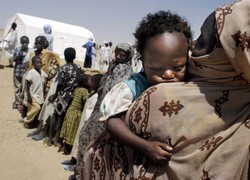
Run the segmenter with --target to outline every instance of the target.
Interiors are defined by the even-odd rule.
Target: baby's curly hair
[[[162,10],[153,14],[151,13],[147,14],[139,23],[135,31],[134,35],[135,39],[136,39],[135,44],[136,49],[141,56],[143,51],[144,50],[146,41],[156,35],[162,34],[166,32],[172,33],[175,32],[179,32],[184,34],[187,39],[188,44],[189,46],[191,45],[192,37],[192,32],[190,26],[186,20],[177,14],[170,11],[162,11]]]

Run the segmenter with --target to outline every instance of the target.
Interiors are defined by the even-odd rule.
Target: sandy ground
[[[73,172],[66,171],[63,166],[60,162],[66,159],[70,159],[70,155],[66,156],[61,153],[57,153],[58,148],[54,147],[44,147],[42,141],[35,141],[25,136],[34,129],[25,129],[18,121],[20,115],[18,111],[12,108],[12,103],[14,99],[13,84],[12,78],[13,68],[5,68],[0,70],[0,138],[0,170],[1,168],[0,180],[67,180],[69,176]],[[7,65],[7,61],[3,60],[1,64]]]

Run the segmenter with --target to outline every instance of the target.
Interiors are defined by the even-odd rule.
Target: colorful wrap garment
[[[150,163],[144,155],[120,143],[114,138],[108,134],[100,138],[98,142],[92,145],[84,155],[84,165],[81,170],[81,175],[80,179],[103,179],[107,180],[118,179],[140,179],[175,180],[199,179],[204,180],[216,179],[221,180],[245,180],[250,179],[249,173],[250,117],[250,48],[249,44],[250,36],[250,0],[242,0],[217,9],[216,12],[216,24],[221,47],[215,48],[212,53],[199,57],[190,57],[189,63],[190,63],[189,69],[192,79],[187,83],[170,83],[160,84],[149,88],[131,105],[126,115],[125,121],[132,132],[145,139],[150,140],[157,140],[168,144],[173,147],[173,154],[168,164],[160,166],[156,166]]]

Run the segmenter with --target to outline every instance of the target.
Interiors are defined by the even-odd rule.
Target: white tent
[[[28,36],[30,40],[30,47],[32,47],[34,43],[35,37],[43,33],[43,26],[46,24],[50,24],[52,27],[52,35],[54,36],[53,51],[57,53],[62,57],[63,57],[63,53],[65,48],[70,47],[74,47],[76,50],[77,56],[76,54],[76,59],[82,61],[84,60],[86,49],[81,46],[86,42],[87,42],[89,37],[93,37],[94,39],[93,33],[88,30],[82,27],[68,24],[55,21],[47,19],[41,18],[36,17],[18,13],[8,20],[5,28],[3,38],[5,37],[9,30],[13,22],[16,22],[17,26],[18,42],[17,47],[21,45],[19,44],[20,40],[20,37],[24,35]]]

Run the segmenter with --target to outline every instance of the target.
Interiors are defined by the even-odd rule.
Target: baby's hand
[[[146,148],[144,152],[145,154],[148,158],[151,161],[155,164],[159,165],[163,164],[167,164],[169,160],[170,161],[172,155],[171,151],[172,153],[173,148],[166,144],[158,141],[148,141]]]

